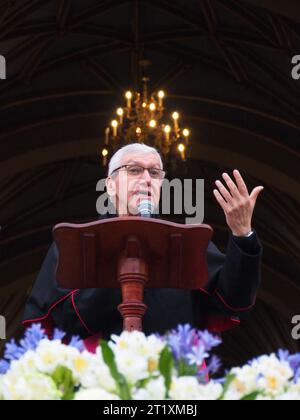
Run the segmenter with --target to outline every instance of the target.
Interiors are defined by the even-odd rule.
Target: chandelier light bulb
[[[174,120],[174,128],[176,133],[178,132],[179,128],[178,122],[179,118],[179,114],[178,112],[174,112],[172,115],[172,117]]]
[[[166,137],[167,143],[170,139],[170,137],[171,127],[168,125],[166,125],[164,129]]]
[[[181,144],[178,145],[178,149],[180,153],[183,153],[185,150],[185,145],[181,143]]]
[[[113,129],[113,136],[115,137],[117,136],[118,122],[117,120],[113,120],[111,123],[111,125]]]
[[[156,106],[155,103],[151,103],[149,107],[150,111],[155,111],[156,110]]]
[[[183,136],[185,137],[189,137],[190,133],[190,132],[188,129],[184,129],[183,132]]]
[[[117,114],[119,117],[119,123],[122,124],[123,124],[123,120],[124,110],[122,108],[118,108],[117,110]]]
[[[132,104],[131,105],[132,97],[133,96],[131,91],[127,91],[129,92],[126,92],[125,96],[127,100],[127,107],[130,111]]]
[[[149,126],[152,128],[155,128],[157,124],[156,120],[152,120],[149,122]]]
[[[108,155],[108,150],[107,149],[103,149],[102,152],[102,156],[105,157]]]
[[[162,108],[163,106],[163,100],[165,96],[165,92],[161,90],[161,91],[158,92],[158,97],[159,107]]]
[[[107,166],[108,150],[105,147],[102,151],[102,161],[104,166]]]

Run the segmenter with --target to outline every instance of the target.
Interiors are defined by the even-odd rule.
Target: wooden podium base
[[[149,279],[149,269],[148,265],[142,244],[137,236],[129,236],[126,241],[125,251],[119,260],[118,271],[118,280],[121,284],[122,298],[122,303],[117,307],[123,318],[123,331],[142,331],[142,320],[148,308],[143,302],[145,286]]]

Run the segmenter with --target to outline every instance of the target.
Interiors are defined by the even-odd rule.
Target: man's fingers
[[[240,192],[243,196],[248,196],[249,194],[248,189],[239,171],[235,169],[233,173],[238,186],[238,188]]]
[[[230,191],[232,196],[239,199],[240,195],[239,191],[237,187],[233,181],[227,173],[223,173],[223,175],[222,176],[226,183]]]
[[[264,190],[264,187],[263,186],[259,186],[255,188],[254,188],[252,192],[251,191],[250,199],[254,201],[254,203],[255,203],[257,199],[259,194]]]
[[[217,186],[221,194],[226,201],[227,203],[232,204],[232,202],[233,198],[229,192],[225,187],[221,181],[217,180],[216,183]]]
[[[228,210],[228,205],[220,193],[217,189],[214,189],[213,192],[216,199],[224,211],[225,212],[229,211]]]

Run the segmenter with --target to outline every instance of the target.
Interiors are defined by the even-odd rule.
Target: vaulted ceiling
[[[0,54],[5,56],[7,64],[7,80],[0,80],[0,223],[2,227],[0,242],[0,314],[7,314],[9,336],[16,332],[24,302],[51,240],[51,226],[60,221],[82,221],[95,218],[96,183],[104,174],[99,157],[104,128],[117,106],[122,103],[123,92],[130,87],[138,87],[141,75],[140,59],[147,59],[153,64],[148,68],[152,89],[161,88],[167,90],[167,106],[182,111],[186,125],[192,128],[192,148],[188,171],[192,177],[206,177],[206,221],[216,229],[215,241],[220,248],[226,249],[227,230],[223,214],[212,196],[213,183],[223,170],[240,169],[250,187],[263,184],[266,188],[257,206],[254,224],[264,245],[263,282],[256,311],[245,327],[227,335],[225,349],[242,342],[249,352],[264,351],[278,344],[295,349],[298,345],[290,339],[291,317],[300,311],[300,204],[299,149],[300,83],[291,78],[291,58],[300,52],[300,5],[298,1],[184,0],[129,1],[125,0],[28,0],[2,1],[0,7]],[[261,340],[250,351],[244,334],[254,334],[260,327]],[[269,319],[270,330],[269,339],[264,332],[264,319]],[[237,356],[231,362],[239,361]]]

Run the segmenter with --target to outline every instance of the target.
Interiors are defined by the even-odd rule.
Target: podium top
[[[115,217],[84,224],[74,224],[64,223],[56,225],[53,229],[53,236],[59,251],[59,259],[56,277],[60,287],[68,289],[103,288],[119,288],[119,284],[117,279],[118,261],[125,249],[128,238],[137,237],[141,246],[144,258],[149,264],[149,281],[146,288],[172,288],[192,290],[202,288],[208,280],[208,272],[206,260],[206,251],[213,234],[213,229],[209,226],[204,224],[192,225],[183,225],[159,219],[154,219],[137,216],[128,216],[126,217]]]

